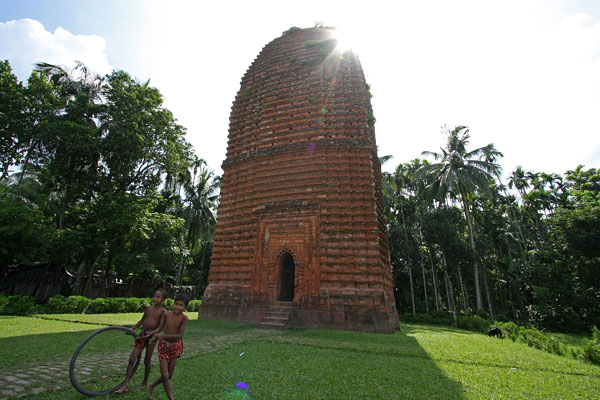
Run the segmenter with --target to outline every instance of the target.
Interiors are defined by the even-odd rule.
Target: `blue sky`
[[[527,170],[562,173],[578,164],[600,168],[600,2],[577,0],[486,1],[474,0],[405,2],[363,1],[307,1],[292,3],[277,1],[225,1],[221,2],[137,0],[120,1],[0,0],[0,59],[9,59],[20,79],[26,80],[35,61],[67,64],[79,59],[103,74],[116,67],[158,88],[165,96],[165,104],[188,130],[188,140],[218,173],[226,151],[229,112],[241,78],[262,47],[292,26],[309,27],[319,20],[344,32],[361,58],[366,78],[372,89],[379,155],[394,155],[385,169],[421,156],[423,150],[437,150],[443,143],[440,125],[470,125],[473,148],[492,143],[506,155],[501,162],[507,175],[519,164]]]

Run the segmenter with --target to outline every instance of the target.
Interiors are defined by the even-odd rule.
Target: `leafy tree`
[[[482,310],[482,300],[479,279],[479,265],[474,236],[474,230],[467,196],[476,190],[489,191],[489,183],[492,177],[500,174],[501,168],[498,164],[481,159],[490,153],[490,145],[467,152],[467,147],[470,137],[468,127],[458,126],[451,130],[446,130],[447,142],[445,148],[441,148],[441,153],[425,151],[422,155],[430,155],[441,162],[425,166],[420,169],[418,175],[421,176],[430,175],[434,177],[433,187],[440,197],[448,194],[460,196],[468,226],[469,242],[470,242],[477,310]]]

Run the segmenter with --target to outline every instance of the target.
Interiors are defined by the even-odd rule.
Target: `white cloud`
[[[72,67],[75,61],[81,61],[89,68],[102,75],[110,72],[113,68],[109,65],[106,50],[106,42],[102,37],[95,35],[75,35],[60,27],[52,33],[46,30],[44,26],[38,21],[30,19],[23,19],[4,22],[0,22],[0,59],[9,59],[14,72],[20,80],[27,80],[36,62],[44,62]]]

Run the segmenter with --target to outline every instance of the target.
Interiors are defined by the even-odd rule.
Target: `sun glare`
[[[361,50],[365,50],[364,45],[366,38],[362,35],[362,31],[360,30],[344,28],[336,28],[334,37],[337,41],[336,50],[342,54],[346,52],[351,51],[357,54],[361,54]]]
[[[344,32],[340,30],[336,30],[334,36],[336,40],[337,44],[336,45],[336,50],[337,50],[343,53],[347,51],[352,50],[352,41],[350,37]]]

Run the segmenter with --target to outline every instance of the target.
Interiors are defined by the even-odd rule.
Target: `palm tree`
[[[218,177],[215,177],[213,171],[208,169],[205,159],[197,159],[193,165],[189,180],[183,183],[183,188],[185,196],[183,201],[188,205],[184,208],[182,216],[186,221],[187,230],[186,243],[192,252],[201,254],[200,261],[200,269],[204,271],[204,256],[208,248],[212,243],[216,221],[214,212],[216,208],[219,197],[218,191],[220,183]],[[184,274],[185,266],[181,266],[176,281],[177,285],[180,285]]]
[[[59,95],[68,101],[72,101],[78,94],[87,94],[91,102],[99,98],[103,84],[105,83],[104,78],[92,71],[80,61],[76,61],[75,66],[69,71],[66,67],[42,62],[35,63],[35,71],[45,74],[48,78],[59,90]]]
[[[432,157],[440,162],[424,166],[417,171],[417,177],[424,177],[428,175],[433,176],[433,183],[432,187],[441,198],[450,195],[460,195],[465,215],[468,225],[468,230],[474,274],[476,301],[477,311],[482,309],[482,299],[479,278],[479,265],[475,245],[473,223],[469,209],[468,195],[478,189],[488,193],[491,179],[501,174],[501,167],[496,163],[482,159],[490,156],[493,144],[470,151],[466,151],[470,138],[468,126],[458,126],[451,130],[443,127],[447,136],[447,142],[445,148],[441,148],[441,153],[425,151],[421,154]]]

